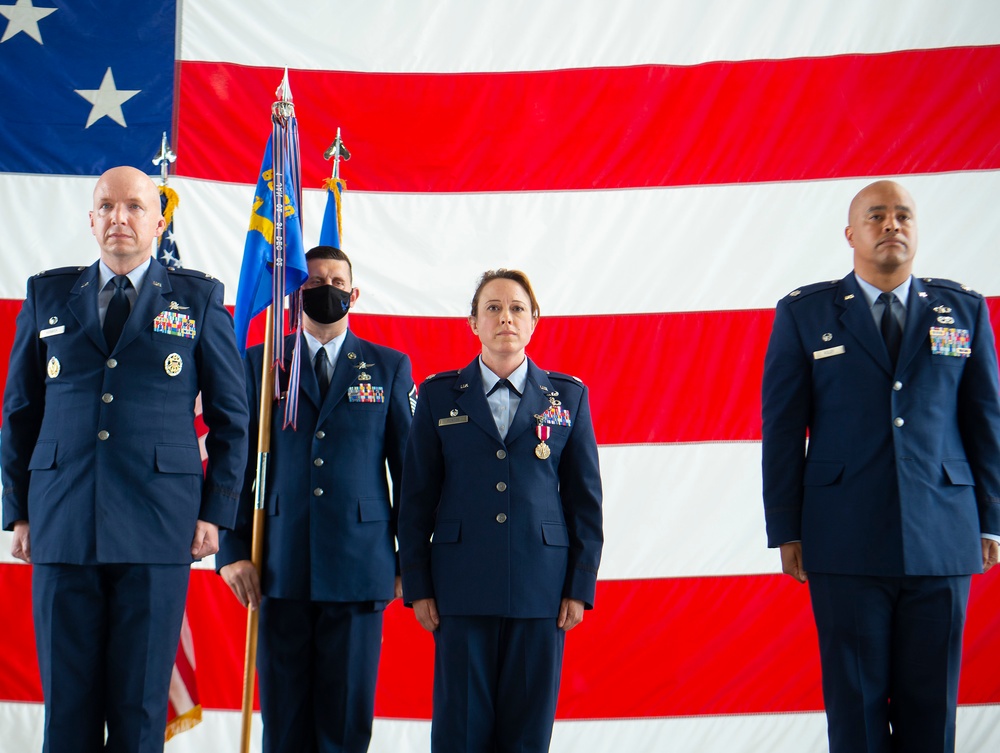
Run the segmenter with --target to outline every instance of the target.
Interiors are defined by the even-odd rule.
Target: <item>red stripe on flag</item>
[[[300,125],[302,154],[320,155],[331,141],[330,116],[335,114],[349,148],[362,157],[349,165],[351,190],[414,192],[461,192],[580,189],[721,184],[994,169],[1000,166],[995,124],[1000,121],[1000,45],[816,58],[709,63],[687,67],[662,65],[527,72],[444,74],[365,73],[294,70],[289,75]],[[189,61],[180,63],[177,151],[186,157],[178,166],[184,176],[249,184],[257,173],[265,135],[256,119],[245,116],[268,107],[283,73],[278,69]],[[330,171],[323,161],[304,160],[304,186],[320,187]],[[900,127],[900,103],[905,103],[905,127]],[[226,133],[225,148],[219,148],[219,133]]]
[[[807,588],[782,575],[599,582],[595,609],[568,635],[558,718],[620,718],[808,711],[822,708],[818,654]],[[199,686],[203,708],[240,709],[246,614],[218,576],[209,571],[193,571],[187,607],[199,661]],[[386,611],[382,659],[375,711],[381,717],[428,719],[431,711],[433,640],[397,600]],[[30,619],[29,567],[0,564],[0,589],[9,617],[0,624],[0,638],[7,649],[0,657],[0,700],[41,701]],[[1000,703],[1000,679],[991,658],[1000,655],[1000,612],[992,607],[1000,598],[1000,573],[974,577],[965,636],[960,700],[962,704]]]

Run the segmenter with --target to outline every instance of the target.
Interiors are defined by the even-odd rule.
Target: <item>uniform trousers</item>
[[[263,730],[263,753],[364,753],[368,749],[371,737],[375,690],[381,646],[384,602],[343,603],[274,598],[265,596],[260,607],[258,668]]]
[[[809,572],[809,584],[820,647],[823,691],[831,753],[953,753],[955,746],[955,722],[964,622],[971,577],[870,577]]]
[[[565,637],[555,618],[527,619],[481,616],[441,615],[436,637],[432,724],[432,753],[543,753],[549,749],[558,695]]]
[[[45,721],[43,753],[159,753],[163,752],[170,679],[176,655],[184,611],[190,569],[188,565],[109,564],[88,566],[56,564],[33,564],[33,611],[37,650],[44,697]]]

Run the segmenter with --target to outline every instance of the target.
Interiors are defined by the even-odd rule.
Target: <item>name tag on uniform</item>
[[[65,332],[65,325],[58,325],[60,326],[51,327],[44,329],[39,332],[39,338],[43,339],[52,336],[62,334]]]
[[[445,426],[459,424],[468,422],[468,415],[463,415],[459,416],[455,416],[439,419],[438,426]]]
[[[813,353],[814,360],[819,360],[833,356],[844,354],[846,351],[845,346],[841,345],[828,348],[823,350],[815,351]]]

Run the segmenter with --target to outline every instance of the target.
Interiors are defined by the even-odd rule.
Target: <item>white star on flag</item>
[[[38,21],[56,11],[58,8],[37,8],[32,5],[32,0],[17,0],[16,4],[12,6],[8,5],[0,6],[0,14],[8,18],[9,22],[0,43],[5,42],[20,32],[24,32],[40,44],[43,44],[42,38],[38,25]]]
[[[142,90],[117,90],[110,66],[106,72],[98,90],[74,90],[82,97],[93,105],[85,127],[88,128],[101,118],[106,116],[123,127],[127,126],[122,110],[120,106]]]

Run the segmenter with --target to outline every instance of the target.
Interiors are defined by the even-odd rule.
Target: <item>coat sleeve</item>
[[[399,559],[402,578],[404,603],[409,606],[415,600],[434,597],[431,569],[431,537],[435,525],[437,505],[440,499],[444,475],[444,461],[441,444],[435,429],[428,394],[428,385],[425,381],[421,389],[408,438],[403,466],[398,525]]]
[[[559,469],[560,496],[570,538],[570,552],[563,597],[583,601],[587,609],[593,608],[598,570],[603,548],[603,496],[596,439],[589,406],[588,390],[584,385],[573,425],[573,429],[562,453]]]
[[[385,439],[385,454],[392,485],[391,529],[395,536],[398,532],[398,521],[405,452],[413,416],[410,400],[414,393],[410,358],[404,354],[399,359],[393,378],[390,394]],[[396,574],[400,572],[399,558],[397,553],[396,564]]]
[[[204,421],[209,430],[206,439],[208,461],[199,519],[230,529],[235,523],[239,496],[246,467],[248,412],[242,362],[236,344],[232,318],[223,305],[223,285],[217,282],[212,288],[205,314],[199,348],[199,383]]]
[[[16,319],[16,332],[10,357],[3,406],[2,440],[0,444],[0,459],[2,463],[3,503],[3,530],[12,530],[14,521],[28,520],[29,463],[39,433],[45,406],[45,377],[41,360],[39,341],[35,328],[33,280],[28,280],[26,298]]]
[[[257,351],[251,348],[242,363],[245,377],[246,396],[249,416],[248,426],[247,459],[242,487],[239,498],[238,510],[235,524],[231,530],[220,530],[219,551],[216,556],[216,570],[237,561],[251,559],[252,539],[252,531],[257,463],[261,367],[254,355]]]
[[[768,546],[773,548],[792,541],[801,540],[801,525],[806,434],[811,408],[811,369],[787,301],[781,301],[777,306],[773,328],[765,359],[762,388],[762,462],[763,496]]]
[[[978,506],[981,532],[1000,536],[1000,393],[998,385],[998,364],[994,334],[990,324],[988,308],[985,301],[981,299],[971,354],[965,367],[959,389],[959,425],[967,457],[972,469]]]

